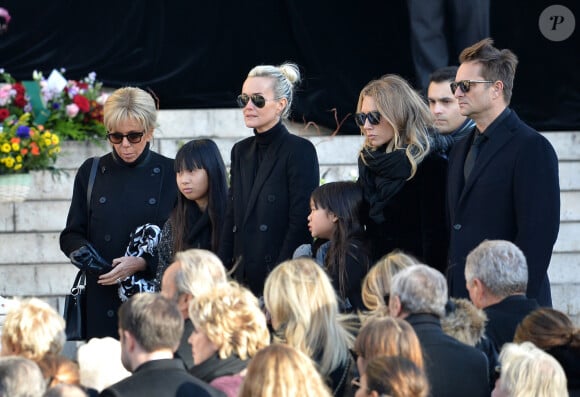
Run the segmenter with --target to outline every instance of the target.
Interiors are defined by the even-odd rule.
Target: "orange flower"
[[[28,149],[26,148],[22,148],[20,152],[21,152],[22,155],[24,155],[28,154]]]
[[[11,138],[10,142],[13,143],[18,143],[16,144],[20,143],[20,138],[18,137],[14,137],[12,138]]]

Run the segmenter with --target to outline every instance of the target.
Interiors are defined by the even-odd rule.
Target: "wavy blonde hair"
[[[418,93],[413,90],[406,80],[397,75],[389,74],[368,83],[360,92],[356,111],[360,113],[364,97],[371,97],[374,101],[378,111],[394,130],[394,138],[387,144],[386,152],[392,152],[400,149],[404,149],[412,167],[410,180],[414,175],[418,166],[429,152],[430,146],[428,132],[433,124],[433,117],[427,105]],[[360,155],[364,162],[363,151],[372,151],[373,149],[365,139]],[[363,127],[360,133],[364,135]]]
[[[390,294],[390,288],[392,277],[401,270],[411,265],[419,263],[416,259],[411,256],[398,251],[394,251],[380,258],[369,271],[363,280],[361,293],[364,305],[371,311],[387,308],[387,303],[385,299],[386,295]]]
[[[284,342],[313,358],[317,356],[321,374],[327,375],[350,359],[349,349],[352,345],[354,338],[348,331],[346,326],[339,318],[339,310],[336,292],[324,270],[314,261],[308,258],[299,258],[286,261],[277,266],[270,274],[266,280],[264,290],[264,298],[266,307],[272,318],[272,324],[276,332],[276,340]]]
[[[240,390],[239,397],[285,397],[306,396],[331,397],[332,394],[317,371],[315,365],[307,355],[289,346],[282,344],[273,344],[258,352],[249,364],[246,377]]]
[[[30,298],[15,302],[6,315],[2,331],[2,355],[15,354],[38,362],[47,355],[58,355],[62,351],[65,341],[65,322],[62,316],[47,303],[37,298]]]
[[[202,331],[212,343],[218,347],[218,353],[220,358],[224,359],[235,354],[243,360],[253,356],[261,349],[269,345],[270,338],[265,315],[260,308],[258,300],[249,290],[234,282],[218,286],[192,300],[189,307],[190,318],[195,328]]]

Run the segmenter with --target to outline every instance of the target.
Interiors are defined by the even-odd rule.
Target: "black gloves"
[[[80,269],[88,272],[92,274],[100,275],[109,272],[112,268],[111,264],[101,257],[97,251],[89,244],[85,246],[82,246],[78,249],[72,252],[69,257],[72,263]]]

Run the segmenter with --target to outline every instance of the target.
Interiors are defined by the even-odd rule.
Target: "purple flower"
[[[29,138],[30,136],[30,127],[26,126],[19,126],[16,132],[16,135],[21,138]]]

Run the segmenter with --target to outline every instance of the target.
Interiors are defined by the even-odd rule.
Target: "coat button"
[[[111,240],[111,235],[107,234],[104,236],[104,240],[107,242],[110,242]]]
[[[107,201],[106,197],[102,196],[99,198],[99,203],[103,204]]]
[[[263,232],[264,232],[268,230],[268,226],[264,224],[263,224],[259,226],[259,230]]]
[[[108,310],[107,313],[107,317],[112,318],[114,315],[115,314],[113,310]]]
[[[237,230],[237,226],[235,224],[232,229],[232,231],[234,234]]]
[[[158,167],[156,167],[153,169],[153,173],[155,174],[159,174],[161,171],[162,170]]]
[[[460,224],[454,224],[453,227],[455,230],[460,230],[462,227],[462,225]]]
[[[149,204],[152,205],[156,204],[157,200],[154,198],[150,198],[148,201]]]
[[[274,195],[268,195],[267,197],[267,201],[270,202],[274,202],[276,200],[276,196]]]

